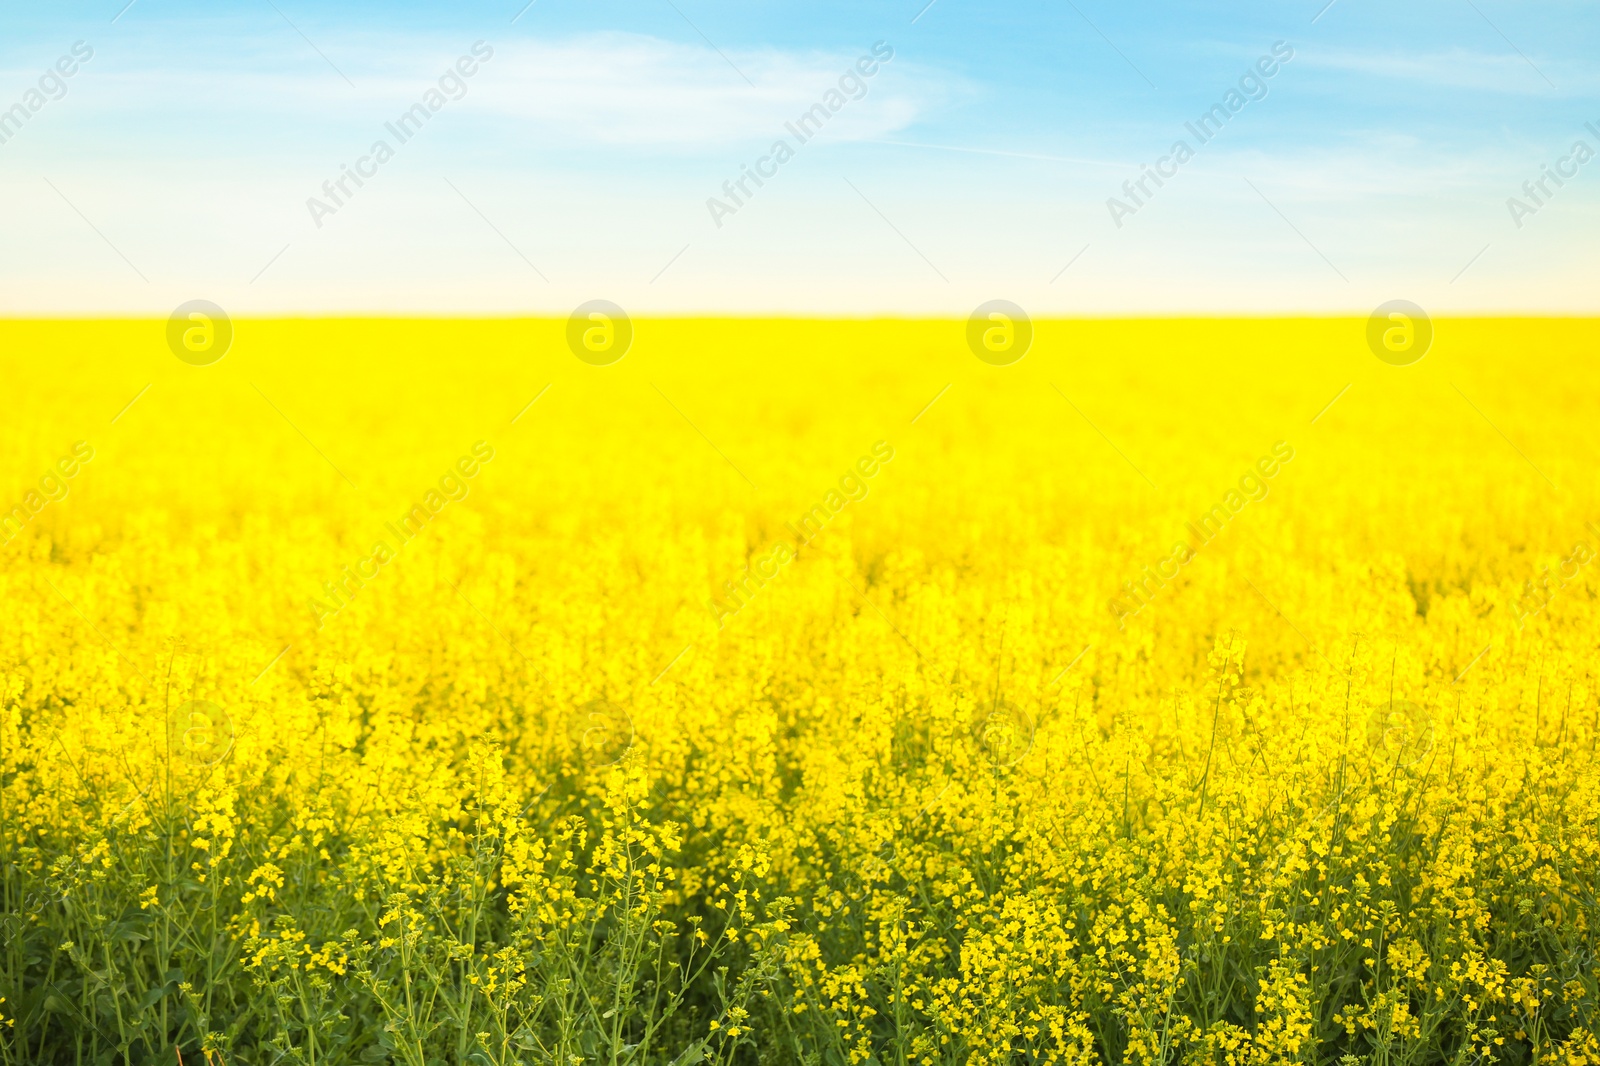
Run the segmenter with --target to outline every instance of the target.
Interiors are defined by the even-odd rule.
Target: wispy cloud
[[[516,119],[519,136],[555,138],[564,143],[598,143],[695,149],[781,135],[783,124],[816,103],[871,45],[867,40],[856,51],[723,50],[751,80],[749,85],[734,76],[719,53],[698,43],[674,42],[637,34],[603,33],[558,40],[524,39],[495,42],[495,56],[470,82],[458,111]],[[265,55],[213,69],[153,60],[147,69],[127,64],[104,77],[108,90],[93,102],[96,109],[153,114],[175,104],[191,113],[199,98],[218,110],[298,114],[316,124],[368,116],[376,123],[409,105],[454,59],[434,39],[389,41],[341,49],[340,60],[356,89],[333,95],[316,72],[285,72],[283,61]],[[929,111],[972,91],[963,79],[897,57],[864,82],[867,93],[827,125],[829,140],[871,140],[902,132]]]
[[[1299,61],[1307,66],[1391,80],[1407,81],[1443,89],[1464,89],[1495,93],[1549,96],[1550,88],[1519,54],[1512,52],[1493,52],[1454,48],[1430,52],[1400,51],[1306,50]],[[1600,83],[1593,71],[1535,56],[1540,67],[1550,72],[1567,91],[1593,91]]]
[[[754,84],[730,84],[727,68],[710,62],[704,48],[621,34],[556,43],[528,42],[505,46],[507,58],[494,93],[485,95],[485,107],[524,117],[572,138],[634,143],[705,145],[773,136],[835,85],[870,42],[856,51],[833,54],[768,51],[729,54]],[[828,123],[829,136],[847,141],[880,138],[912,125],[923,113],[960,92],[960,82],[897,57],[864,82],[867,95]]]

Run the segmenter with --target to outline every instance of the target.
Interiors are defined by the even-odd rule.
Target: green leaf
[[[688,1045],[673,1062],[671,1066],[696,1066],[704,1057],[704,1041],[698,1040]]]
[[[131,922],[116,923],[113,929],[113,940],[139,943],[148,940],[149,936],[143,929]]]

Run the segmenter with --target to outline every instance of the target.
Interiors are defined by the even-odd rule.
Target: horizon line
[[[455,322],[566,321],[571,315],[557,312],[513,313],[406,312],[402,313],[355,310],[336,312],[295,311],[231,314],[230,321],[428,321]],[[1366,320],[1373,312],[1352,310],[1333,312],[1290,311],[1197,313],[1193,312],[1065,314],[1050,313],[1028,316],[1032,322],[1293,321],[1325,321]],[[747,312],[698,311],[694,312],[628,312],[629,320],[678,321],[916,322],[965,322],[969,316],[956,314],[865,313],[861,314],[829,313]],[[1432,320],[1600,320],[1600,311],[1443,311],[1428,313]],[[95,313],[57,313],[15,314],[0,312],[0,324],[66,322],[166,322],[170,316],[157,314]]]

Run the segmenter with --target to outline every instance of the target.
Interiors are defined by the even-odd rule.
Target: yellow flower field
[[[1038,322],[1025,359],[994,367],[969,351],[962,321],[637,320],[627,356],[602,367],[574,357],[561,320],[239,320],[228,356],[206,367],[174,359],[160,321],[4,321],[0,581],[1,1063],[609,1064],[1267,1063],[1600,1063],[1600,760],[1596,323],[1588,320],[1440,320],[1427,358],[1400,368],[1373,357],[1361,319]]]

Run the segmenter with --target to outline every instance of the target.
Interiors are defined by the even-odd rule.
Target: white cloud
[[[854,64],[865,55],[876,69],[827,125],[829,139],[866,140],[901,132],[944,101],[976,91],[968,83],[900,57],[882,63],[872,57],[870,41],[849,52],[763,50],[726,52],[634,34],[605,33],[562,39],[526,39],[495,42],[493,58],[466,82],[466,95],[448,109],[516,120],[519,135],[571,143],[670,146],[691,150],[783,135],[783,127],[855,74]],[[97,110],[153,117],[212,109],[237,117],[240,112],[296,114],[309,123],[368,118],[376,127],[417,101],[473,43],[464,39],[451,51],[433,41],[406,40],[339,52],[337,63],[355,86],[352,90],[320,59],[267,55],[224,68],[187,66],[156,55],[104,65],[94,72],[104,89],[91,105]]]
[[[559,43],[521,42],[501,46],[493,89],[483,96],[483,108],[514,115],[572,140],[702,146],[784,135],[783,123],[799,116],[846,80],[860,82],[860,99],[850,98],[826,127],[832,137],[856,140],[882,137],[904,129],[960,87],[900,58],[878,64],[866,45],[857,52],[832,55],[770,51],[721,55],[706,49],[635,36],[614,34]],[[859,77],[852,65],[863,55],[877,68],[873,77]],[[754,84],[747,84],[733,66]]]
[[[1307,66],[1385,78],[1418,82],[1444,88],[1477,90],[1502,93],[1548,95],[1552,90],[1541,73],[1569,92],[1595,86],[1592,75],[1565,67],[1557,71],[1549,60],[1523,56],[1511,51],[1489,53],[1459,48],[1433,52],[1307,51],[1296,57]]]

